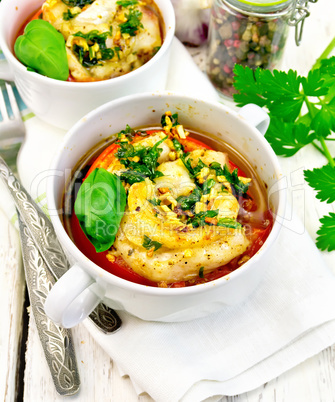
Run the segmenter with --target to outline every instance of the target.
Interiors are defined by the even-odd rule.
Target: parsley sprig
[[[258,68],[254,70],[237,64],[234,69],[235,79],[234,87],[239,92],[233,96],[238,107],[251,103],[267,108],[272,121],[265,136],[278,156],[290,157],[307,145],[311,144],[327,159],[328,163],[320,168],[304,171],[305,178],[308,183],[317,193],[316,197],[324,202],[331,203],[335,201],[335,162],[327,145],[330,141],[334,141],[333,133],[335,132],[335,57],[326,58],[335,46],[335,37],[330,44],[309,72],[306,77],[298,75],[296,71],[291,70],[287,72],[275,70],[272,72]],[[316,245],[322,250],[335,251],[335,214],[331,213],[320,219],[321,226],[317,233]]]

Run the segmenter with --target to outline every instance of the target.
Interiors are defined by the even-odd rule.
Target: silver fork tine
[[[5,84],[7,91],[14,118],[17,119],[21,119],[21,116],[16,99],[14,94],[13,89],[11,84],[7,82],[5,82]]]
[[[4,121],[8,120],[9,118],[8,112],[6,107],[4,95],[2,90],[3,88],[2,84],[0,87],[0,109],[3,120]]]

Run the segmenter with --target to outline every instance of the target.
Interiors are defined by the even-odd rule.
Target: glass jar
[[[277,68],[282,56],[288,32],[289,22],[295,8],[296,0],[213,0],[209,33],[207,68],[207,74],[211,82],[222,95],[230,97],[235,93],[233,85],[233,70],[235,63],[254,69],[258,67],[266,69]]]

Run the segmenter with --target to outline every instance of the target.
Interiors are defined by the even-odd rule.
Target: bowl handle
[[[66,328],[72,328],[86,318],[102,300],[105,292],[101,286],[76,263],[58,280],[52,288],[46,299],[44,306],[45,313],[53,322]]]
[[[253,126],[264,136],[269,126],[270,120],[269,116],[268,115],[264,109],[255,104],[248,104],[244,106],[239,110],[239,115],[243,117],[245,119]]]

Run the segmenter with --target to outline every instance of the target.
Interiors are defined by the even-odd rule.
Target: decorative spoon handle
[[[18,211],[18,216],[23,260],[26,280],[31,306],[37,329],[45,356],[48,364],[55,387],[58,393],[63,396],[73,395],[79,390],[80,382],[71,331],[54,324],[46,315],[44,311],[44,302],[54,282],[54,278],[48,270],[25,224],[21,218]]]
[[[0,174],[11,194],[22,219],[29,231],[31,236],[43,259],[48,268],[56,280],[60,278],[69,268],[69,262],[58,240],[52,224],[47,216],[35,202],[23,186],[10,169],[4,160],[0,156]],[[97,327],[104,333],[111,333],[119,329],[122,323],[120,318],[115,311],[104,304],[100,303],[93,312],[89,316]]]

